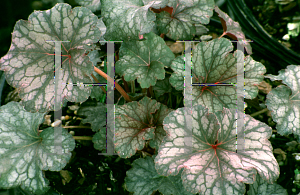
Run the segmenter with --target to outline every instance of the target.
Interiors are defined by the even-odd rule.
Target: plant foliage
[[[42,170],[60,171],[68,164],[75,146],[75,141],[67,130],[63,129],[61,135],[56,135],[56,128],[50,127],[40,130],[40,125],[44,120],[45,115],[54,110],[55,96],[55,82],[62,82],[62,103],[75,102],[81,104],[75,114],[83,118],[81,122],[86,125],[91,124],[93,145],[96,150],[103,151],[108,148],[107,131],[112,131],[107,123],[107,108],[111,105],[106,105],[108,98],[114,102],[114,148],[119,158],[127,159],[142,153],[145,157],[136,159],[132,164],[132,168],[127,170],[124,186],[127,190],[137,195],[152,194],[155,190],[165,194],[246,194],[245,184],[250,184],[249,194],[286,194],[286,190],[275,183],[280,173],[279,166],[274,156],[269,139],[273,129],[266,124],[236,110],[236,103],[241,94],[247,99],[255,99],[258,94],[258,85],[266,78],[273,80],[282,80],[283,84],[272,90],[267,96],[266,105],[272,112],[278,133],[285,135],[293,133],[300,138],[300,65],[291,65],[280,71],[278,76],[265,75],[266,69],[263,64],[252,59],[250,43],[245,42],[245,36],[238,24],[216,6],[214,0],[76,0],[82,6],[73,8],[65,3],[58,3],[49,10],[33,12],[26,21],[22,20],[17,21],[12,34],[11,46],[7,54],[0,59],[0,69],[4,71],[6,82],[17,90],[22,102],[10,102],[0,107],[0,188],[20,187],[29,193],[44,194],[49,190],[49,183]],[[174,40],[201,40],[192,47],[191,75],[186,75],[186,54],[175,55],[165,41],[165,37]],[[123,41],[115,54],[115,78],[111,78],[106,74],[109,72],[108,55],[99,52],[99,47],[103,48],[103,41]],[[223,33],[221,37],[211,40],[205,38],[208,30],[204,27],[210,22],[214,10],[222,21]],[[193,105],[190,112],[186,112],[186,90],[185,81],[190,76],[193,84],[191,98]],[[61,78],[55,78],[54,55],[61,55]],[[102,84],[112,83],[118,91],[115,98],[105,93],[113,89],[91,85],[91,83]],[[242,50],[233,50],[233,45],[226,35],[240,43],[246,50],[249,55],[245,56]],[[244,87],[243,91],[238,91],[236,84],[243,71]],[[236,148],[237,140],[243,135],[245,139],[243,151]],[[52,41],[61,41],[62,54],[54,54],[55,43]],[[244,115],[244,131],[237,132],[237,122]],[[61,138],[62,153],[56,149],[55,141]],[[244,60],[243,66],[238,66],[240,59]],[[102,11],[98,17],[92,12]]]

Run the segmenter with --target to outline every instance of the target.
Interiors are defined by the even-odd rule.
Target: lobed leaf
[[[199,42],[193,51],[193,67],[192,71],[194,84],[233,84],[237,83],[237,59],[240,59],[241,55],[244,55],[242,51],[236,50],[232,56],[231,52],[233,47],[230,41],[224,38],[216,39],[206,42]],[[201,104],[207,106],[211,112],[222,110],[223,107],[230,108],[236,108],[237,94],[237,88],[234,86],[218,85],[202,86],[193,86],[192,92],[193,104]],[[258,89],[257,85],[263,80],[263,75],[266,71],[265,67],[260,63],[255,61],[249,56],[245,58],[242,56],[244,60],[244,75],[245,91],[241,92],[247,98],[252,99],[256,97],[258,93]],[[183,65],[181,63],[181,70]],[[182,76],[178,78],[182,78]]]
[[[143,41],[127,41],[122,43],[120,50],[120,59],[116,62],[115,66],[115,70],[117,74],[124,76],[125,81],[132,81],[137,78],[138,84],[139,82],[142,88],[147,88],[156,84],[157,79],[161,80],[165,78],[165,72],[164,68],[165,66],[169,67],[172,61],[175,57],[171,50],[165,43],[163,39],[151,32],[143,36],[147,39]]]
[[[161,4],[161,1],[152,1],[128,0],[117,1],[105,0],[101,0],[102,7],[101,8],[101,13],[103,17],[103,21],[107,27],[107,32],[105,35],[105,40],[123,41],[131,39],[132,40],[138,40],[140,35],[150,32],[153,28],[155,24],[155,14],[148,10],[151,6],[161,6],[166,3]]]
[[[170,113],[164,120],[163,124],[167,134],[159,148],[158,154],[155,159],[155,167],[159,174],[164,176],[177,175],[182,167],[184,169],[181,175],[185,189],[193,193],[206,194],[245,194],[245,187],[244,183],[254,183],[256,172],[269,183],[274,182],[279,176],[279,166],[273,155],[271,143],[268,140],[272,133],[272,129],[265,124],[258,121],[248,115],[245,116],[245,131],[240,132],[245,138],[244,151],[239,151],[236,154],[236,109],[224,109],[215,113],[208,113],[208,109],[200,105],[197,105],[192,108],[192,146],[190,147],[184,144],[184,138],[186,131],[188,131],[184,115],[184,108],[180,108]],[[244,115],[239,112],[239,116]]]
[[[59,171],[63,169],[71,157],[71,152],[75,147],[75,141],[72,137],[66,130],[62,129],[62,133],[59,138],[62,140],[62,154],[59,154],[54,143],[58,137],[54,137],[54,128],[50,127],[44,130],[39,134],[38,129],[39,125],[44,121],[44,114],[26,112],[20,104],[16,102],[10,102],[0,108],[0,165],[0,184],[1,188],[10,188],[19,186],[23,189],[36,194],[44,194],[49,188],[49,181],[45,179],[42,170]]]
[[[158,80],[156,84],[153,88],[154,91],[155,89],[155,93],[156,97],[158,97],[164,94],[165,93],[170,93],[172,92],[172,88],[170,84],[169,79],[168,77],[164,77],[166,78],[162,80]]]
[[[125,183],[127,190],[134,193],[136,195],[151,195],[154,191],[158,190],[165,195],[192,195],[183,188],[182,182],[180,176],[171,176],[167,177],[161,176],[156,172],[154,163],[152,158],[148,156],[145,158],[140,158],[135,160],[132,164],[132,168],[126,172]]]
[[[62,85],[62,99],[75,102],[82,102],[86,100],[90,94],[91,87],[80,85],[76,86],[64,84],[91,83],[89,76],[93,71],[93,64],[89,61],[89,57],[85,55],[85,50],[90,47],[86,44],[92,44],[100,39],[101,32],[97,26],[98,18],[89,9],[82,7],[77,7],[73,9],[67,4],[61,3],[48,10],[44,11],[36,11],[29,16],[28,21],[20,20],[16,23],[12,36],[12,43],[10,49],[7,54],[0,59],[0,68],[5,71],[6,79],[9,84],[14,87],[19,89],[19,95],[26,110],[33,112],[44,112],[54,110],[54,96],[55,92],[54,73],[54,59],[55,43],[46,41],[71,41],[69,42],[62,42],[62,73],[61,77]]]
[[[273,120],[277,123],[276,128],[278,133],[282,135],[286,135],[292,133],[294,133],[300,141],[300,65],[290,65],[284,70],[280,70],[278,76],[271,75],[267,75],[264,77],[271,79],[272,81],[277,80],[282,80],[282,82],[288,86],[281,85],[270,91],[267,95],[266,104],[271,113]]]
[[[137,150],[143,149],[147,140],[150,140],[150,145],[154,148],[158,148],[164,135],[164,130],[162,127],[162,121],[164,117],[169,111],[166,106],[158,102],[147,97],[145,97],[138,102],[134,101],[121,106],[117,106],[115,113],[115,148],[119,156],[123,158],[128,158],[135,154]]]
[[[287,190],[285,189],[280,185],[276,183],[270,184],[269,184],[265,181],[259,176],[257,176],[255,181],[254,183],[249,185],[249,190],[247,193],[247,195],[288,195]]]
[[[199,86],[193,86],[192,96],[193,100],[193,104],[199,104],[204,105],[209,108],[210,112],[214,112],[223,109],[223,107],[230,108],[235,108],[236,106],[237,89],[235,86],[213,85],[214,84],[235,84],[237,81],[237,73],[242,71],[237,71],[237,59],[244,59],[243,73],[244,71],[244,90],[238,94],[244,94],[244,97],[248,99],[252,99],[256,97],[258,93],[258,89],[257,85],[264,79],[263,75],[266,71],[266,68],[259,62],[254,61],[249,55],[244,58],[243,52],[236,50],[232,56],[231,52],[233,48],[231,43],[228,39],[222,38],[220,39],[216,39],[206,42],[201,42],[194,47],[193,51],[192,62],[192,72],[193,76],[192,78],[193,84],[199,84]],[[171,67],[174,71],[170,78],[170,84],[178,90],[183,90],[184,86],[185,66],[184,56],[182,55],[172,61]],[[204,85],[207,84],[212,84],[205,86],[200,86],[200,84]]]
[[[174,40],[188,40],[192,39],[195,35],[199,33],[199,27],[196,27],[196,24],[209,24],[209,18],[213,15],[214,1],[212,0],[200,0],[194,1],[172,0],[168,2],[169,11],[164,10],[160,13],[156,13],[157,27],[160,33],[164,33],[168,37]]]

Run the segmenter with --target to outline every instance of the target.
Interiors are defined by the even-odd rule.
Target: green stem
[[[131,82],[131,93],[135,93],[135,80],[134,80],[132,81]]]
[[[61,126],[66,129],[73,128],[86,128],[90,129],[92,127],[86,126]]]
[[[169,91],[169,96],[167,104],[169,107],[172,107],[172,98],[171,93]],[[169,105],[169,101],[170,103],[171,105]]]
[[[150,85],[149,89],[151,97],[154,98],[153,87],[151,86]]]
[[[142,93],[147,95],[147,88],[142,88]]]
[[[92,140],[93,137],[89,136],[74,136],[72,137],[76,140]]]
[[[122,76],[122,81],[123,81],[126,92],[130,92],[128,85],[124,78],[124,76]]]
[[[176,98],[176,110],[178,108],[182,99],[182,97],[177,95]]]
[[[258,115],[268,111],[268,108],[265,108],[261,110],[250,115],[250,116],[254,117]]]

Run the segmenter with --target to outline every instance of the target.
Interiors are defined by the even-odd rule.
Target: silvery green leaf
[[[55,92],[54,73],[54,62],[55,43],[50,41],[70,41],[68,42],[62,42],[62,62],[61,66],[62,68],[61,79],[63,84],[62,91],[62,100],[66,99],[73,102],[83,102],[88,98],[91,92],[91,87],[82,85],[73,86],[73,84],[82,83],[92,83],[89,76],[93,71],[93,65],[88,56],[86,56],[85,51],[93,47],[92,45],[100,39],[101,32],[97,27],[98,17],[85,7],[76,7],[72,9],[68,4],[61,3],[48,10],[44,11],[35,11],[29,16],[28,21],[20,20],[16,23],[12,36],[12,41],[10,49],[7,54],[0,59],[0,68],[5,71],[6,79],[9,84],[14,87],[19,89],[19,94],[22,100],[21,102],[25,107],[25,109],[34,112],[45,112],[54,109],[55,98],[54,97]]]
[[[266,104],[271,113],[273,120],[277,123],[276,128],[278,133],[282,135],[287,135],[293,133],[297,136],[300,141],[300,65],[290,65],[285,69],[279,71],[279,76],[269,75],[264,76],[272,80],[272,81],[277,80],[282,80],[283,85],[281,85],[271,90],[267,95]]]
[[[257,175],[254,183],[249,185],[249,190],[247,193],[247,195],[288,195],[287,190],[285,189],[280,185],[276,183],[270,184],[265,181],[258,175]]]
[[[132,192],[136,195],[151,195],[154,191],[158,190],[165,195],[193,195],[184,189],[180,176],[181,175],[167,177],[159,175],[155,169],[155,166],[152,158],[148,156],[145,158],[140,158],[135,160],[132,164],[132,168],[126,172],[125,184],[128,191]]]
[[[159,148],[158,154],[154,160],[156,169],[159,174],[164,176],[177,175],[183,169],[181,175],[182,183],[186,190],[192,193],[207,194],[214,194],[235,195],[246,194],[245,183],[253,183],[255,180],[255,175],[258,173],[260,177],[270,183],[274,182],[279,176],[279,166],[272,152],[272,146],[269,140],[273,130],[265,124],[247,115],[244,117],[244,131],[239,132],[238,138],[241,135],[245,138],[243,151],[239,150],[236,153],[236,117],[245,114],[241,113],[236,114],[236,109],[224,109],[215,113],[208,113],[208,109],[201,105],[194,105],[191,112],[192,114],[191,137],[190,146],[184,143],[185,141],[186,131],[188,131],[183,107],[169,113],[165,118],[163,124],[167,134]]]
[[[39,133],[39,125],[44,121],[44,114],[27,112],[18,102],[11,102],[0,107],[0,171],[0,188],[10,188],[19,186],[24,190],[29,191],[35,194],[44,194],[49,188],[49,181],[45,179],[42,170],[59,171],[65,167],[71,157],[71,152],[75,147],[75,141],[69,133],[64,129],[62,129],[62,133],[57,135],[62,141],[61,144],[62,148],[57,148],[54,141],[59,138],[55,137],[54,128],[50,127]],[[60,155],[58,150],[62,153]]]
[[[156,20],[157,26],[160,32],[166,34],[166,36],[174,40],[189,40],[198,33],[195,26],[197,24],[208,24],[210,18],[213,14],[214,4],[214,0],[204,0],[190,1],[192,0],[185,1],[171,0],[168,4],[168,11],[163,11],[159,13],[156,13]]]
[[[132,0],[113,1],[109,0],[101,0],[101,12],[104,22],[107,27],[107,31],[105,35],[105,40],[123,41],[131,39],[132,40],[138,40],[139,36],[149,32],[153,29],[155,22],[155,14],[148,9],[152,6],[156,7],[161,5],[161,1],[152,1]]]
[[[258,89],[257,85],[263,80],[263,75],[266,71],[265,67],[259,62],[254,61],[250,56],[244,57],[243,51],[237,50],[232,54],[230,53],[233,49],[232,43],[227,38],[219,38],[221,39],[216,39],[206,42],[201,42],[197,44],[193,50],[193,54],[192,58],[193,62],[193,67],[192,72],[193,76],[192,80],[194,84],[198,84],[198,86],[193,86],[192,92],[193,104],[199,104],[204,105],[209,108],[210,112],[218,111],[223,109],[223,107],[230,108],[236,108],[237,94],[237,87],[233,85],[237,82],[237,68],[243,71],[238,71],[244,73],[244,80],[245,86],[242,92],[238,91],[238,94],[243,94],[244,97],[248,99],[252,99],[256,97],[258,93]],[[183,69],[184,64],[180,63],[178,69]],[[183,80],[183,75],[179,76],[177,80]],[[233,84],[231,85],[212,85],[214,84]],[[244,63],[237,63],[241,58]],[[211,85],[203,86],[206,84],[210,84]]]
[[[144,35],[145,41],[124,41],[121,46],[119,56],[120,54],[120,59],[116,62],[115,66],[115,70],[117,74],[124,76],[125,81],[132,81],[136,79],[139,84],[140,82],[141,88],[147,88],[156,84],[157,79],[161,80],[165,78],[165,66],[169,67],[172,61],[175,57],[171,50],[165,43],[163,39],[152,32]]]

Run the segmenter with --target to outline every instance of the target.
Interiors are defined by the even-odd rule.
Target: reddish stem
[[[71,58],[71,55],[62,55],[60,56],[64,56],[70,58]],[[52,54],[46,53],[48,55],[54,55],[56,54]]]
[[[122,80],[124,84],[125,90],[126,92],[130,92],[130,90],[128,86],[128,84],[125,80],[123,75],[122,78]]]
[[[96,72],[104,78],[109,82],[112,84],[115,84],[116,89],[120,92],[120,94],[124,97],[127,102],[131,102],[132,100],[130,98],[121,86],[116,82],[114,82],[114,80],[105,73],[96,67],[94,65],[94,71]]]

